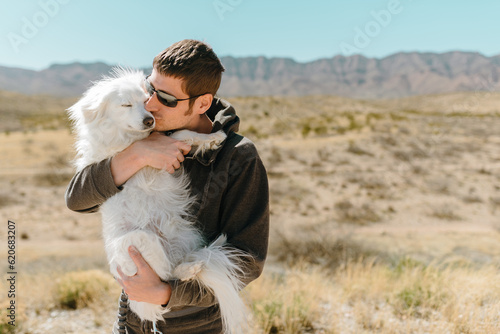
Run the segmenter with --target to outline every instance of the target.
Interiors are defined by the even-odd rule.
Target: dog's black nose
[[[143,119],[143,124],[146,126],[151,127],[154,123],[154,118],[152,117],[147,117]]]

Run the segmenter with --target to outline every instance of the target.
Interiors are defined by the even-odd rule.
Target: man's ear
[[[206,112],[210,107],[212,103],[213,99],[213,95],[208,93],[201,96],[197,99],[195,108],[197,113],[201,115],[202,114]]]

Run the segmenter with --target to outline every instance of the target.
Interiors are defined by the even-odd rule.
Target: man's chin
[[[165,126],[160,126],[156,125],[153,129],[153,131],[159,132],[163,132],[170,131],[171,129]]]

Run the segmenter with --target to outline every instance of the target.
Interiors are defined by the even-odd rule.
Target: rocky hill
[[[341,56],[304,63],[300,63],[288,58],[244,57],[245,58],[222,57],[221,60],[226,69],[219,95],[227,97],[234,96],[263,96],[276,95],[287,96],[320,95],[337,95],[355,98],[396,98],[417,95],[466,91],[500,91],[500,55],[489,57],[477,53],[456,51],[441,54],[433,53],[398,53],[381,59],[369,58],[359,55]],[[44,70],[35,71],[18,68],[0,67],[0,90],[18,91],[27,94],[46,94],[58,96],[79,96],[89,85],[92,80],[97,80],[104,74],[108,73],[112,66],[104,63],[72,63],[70,64],[55,64]],[[151,68],[142,69],[148,73]]]

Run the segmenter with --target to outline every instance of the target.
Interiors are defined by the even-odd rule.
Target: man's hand
[[[115,183],[118,187],[122,185],[139,170],[147,166],[159,169],[163,169],[170,173],[174,173],[176,169],[180,168],[180,164],[184,161],[184,155],[189,153],[191,146],[183,142],[176,140],[158,132],[153,132],[150,136],[134,143],[124,150],[113,157],[111,161],[111,172]]]
[[[144,259],[142,256],[134,246],[130,246],[128,250],[130,257],[138,268],[137,273],[133,276],[126,276],[118,266],[117,270],[120,276],[121,277],[115,279],[121,285],[130,300],[141,302],[147,302],[152,304],[161,305],[167,304],[171,295],[171,288],[169,284],[161,281],[159,277]]]
[[[191,146],[183,142],[174,139],[158,132],[153,132],[151,135],[144,139],[135,143],[136,147],[135,148],[138,152],[142,154],[145,165],[160,169],[164,169],[170,173],[174,173],[176,169],[180,168],[180,163],[184,161],[184,155],[188,154],[191,149]]]

